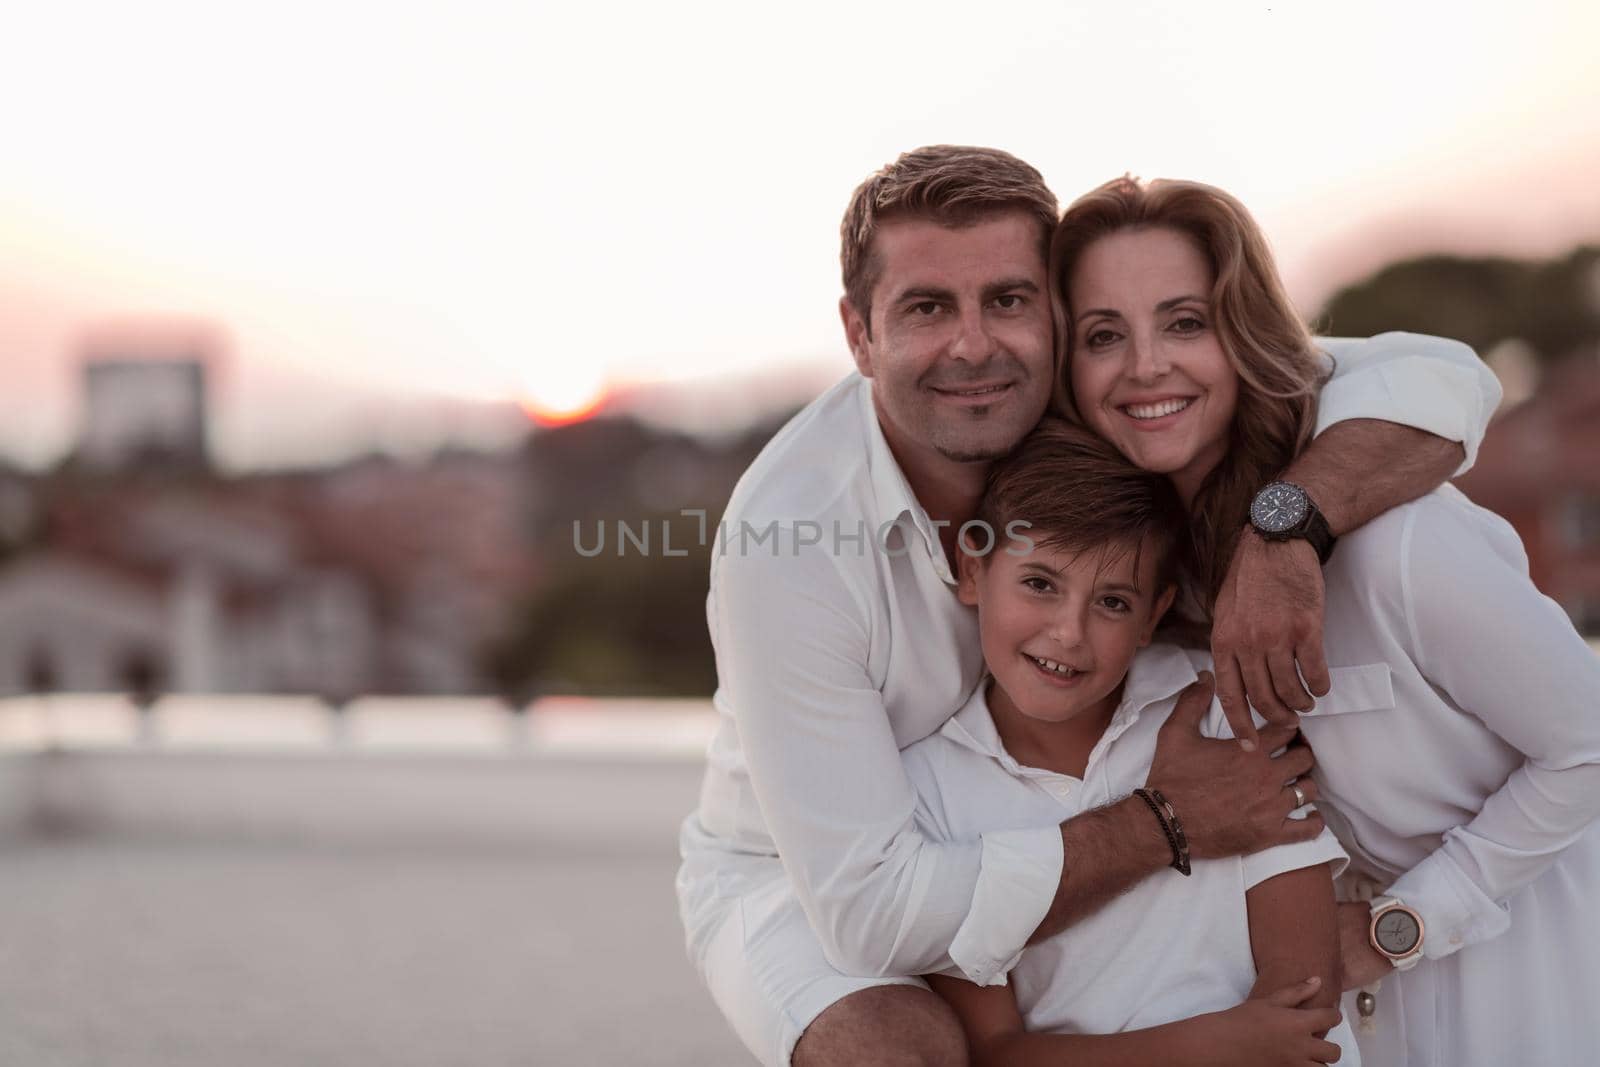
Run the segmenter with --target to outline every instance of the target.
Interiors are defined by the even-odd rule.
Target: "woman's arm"
[[[1503,902],[1545,872],[1600,816],[1600,659],[1576,633],[1562,609],[1533,587],[1520,541],[1507,524],[1455,494],[1431,498],[1408,515],[1401,537],[1398,578],[1410,655],[1427,681],[1526,757],[1467,823],[1446,832],[1441,846],[1387,889],[1422,915],[1425,925],[1424,955],[1436,959],[1505,932],[1511,921]]]
[[[1339,1048],[1319,1036],[1337,1023],[1337,1009],[1310,1006],[1309,1000],[1323,994],[1323,982],[1314,978],[1302,980],[1226,1011],[1210,1013],[1155,1027],[1106,1035],[1034,1033],[1026,1031],[1010,985],[981,987],[943,975],[928,975],[931,987],[950,1004],[962,1023],[974,1067],[1175,1067],[1300,1067],[1337,1061]]]

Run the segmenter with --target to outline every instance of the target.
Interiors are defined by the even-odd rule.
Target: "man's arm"
[[[1249,751],[1232,741],[1203,737],[1200,729],[1213,695],[1210,674],[1187,688],[1161,729],[1147,785],[1160,791],[1180,817],[1194,860],[1236,855],[1313,839],[1324,829],[1320,814],[1302,820],[1288,818],[1294,806],[1285,783],[1311,772],[1311,750],[1299,745],[1273,760],[1266,754],[1290,743],[1294,726],[1270,726],[1262,732],[1263,746]],[[1060,932],[1151,874],[1171,864],[1172,851],[1154,814],[1140,798],[1131,796],[1062,823],[1064,862],[1060,888],[1029,943]],[[1305,778],[1303,795],[1314,796],[1315,784]]]
[[[1333,1062],[1339,1049],[1319,1037],[1336,1023],[1336,1009],[1311,1004],[1312,998],[1323,996],[1325,983],[1314,979],[1301,980],[1228,1011],[1210,1013],[1150,1028],[1102,1035],[1027,1032],[1011,986],[980,987],[953,977],[928,975],[929,984],[953,1008],[967,1036],[969,1053],[974,1067],[1136,1067],[1248,1067],[1254,1063],[1283,1063],[1285,1057],[1299,1051],[1303,1062]]]
[[[1336,535],[1357,528],[1390,508],[1420,497],[1470,465],[1500,396],[1499,382],[1468,347],[1452,340],[1392,332],[1363,341],[1324,339],[1322,344],[1335,360],[1335,372],[1319,396],[1318,435],[1281,477],[1306,489]],[[1330,683],[1323,651],[1323,583],[1317,555],[1305,541],[1266,542],[1247,526],[1239,540],[1215,607],[1212,643],[1221,702],[1238,737],[1254,737],[1249,705],[1273,722],[1290,722],[1328,691]]]
[[[830,962],[846,973],[885,975],[927,973],[955,966],[980,985],[1000,981],[1031,936],[1054,931],[1171,861],[1154,815],[1125,801],[1120,816],[1079,818],[1066,825],[986,834],[977,840],[938,842],[915,828],[916,793],[907,777],[881,695],[868,674],[868,624],[833,560],[821,552],[793,554],[783,545],[778,556],[728,554],[717,561],[708,611],[719,674],[719,699],[734,710],[750,782],[793,887]],[[1255,849],[1289,840],[1301,828],[1269,810],[1283,795],[1282,782],[1310,766],[1274,765],[1234,744],[1199,737],[1197,708],[1189,732],[1163,735],[1167,770],[1152,769],[1151,783],[1163,789],[1184,821],[1196,857]]]

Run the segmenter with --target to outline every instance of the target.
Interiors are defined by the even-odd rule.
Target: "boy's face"
[[[1013,555],[1000,546],[981,560],[962,554],[959,593],[962,602],[978,608],[982,651],[997,688],[991,702],[1008,705],[1032,719],[1061,723],[1097,707],[1120,686],[1137,649],[1148,644],[1159,620],[1173,599],[1175,587],[1156,591],[1157,552],[1147,538],[1135,568],[1135,552],[1121,545],[1095,547],[1079,552],[1039,546],[1040,532],[1034,529],[1035,547],[1025,555]]]

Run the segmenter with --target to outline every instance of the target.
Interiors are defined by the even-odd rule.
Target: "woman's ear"
[[[1152,605],[1151,612],[1140,641],[1140,647],[1148,646],[1158,625],[1173,603],[1177,592],[1177,585],[1173,583],[1167,585],[1163,591],[1159,594]]]

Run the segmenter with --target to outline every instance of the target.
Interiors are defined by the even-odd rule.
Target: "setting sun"
[[[579,421],[592,415],[605,401],[608,391],[607,382],[601,368],[579,364],[560,364],[553,366],[544,366],[526,378],[519,402],[525,413],[542,425],[553,426]]]

